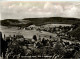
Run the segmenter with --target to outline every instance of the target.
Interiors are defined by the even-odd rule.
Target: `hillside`
[[[9,19],[1,20],[1,25],[6,26],[21,26],[26,25],[27,26],[31,24],[40,25],[46,24],[49,23],[47,24],[53,23],[60,24],[58,23],[65,24],[80,24],[80,19],[74,18],[70,18],[56,17],[50,17],[48,18],[26,18],[22,19],[22,21],[17,20],[19,19]]]
[[[32,23],[36,25],[40,25],[50,23],[54,23],[59,24],[57,23],[66,24],[71,24],[80,23],[80,19],[74,18],[69,18],[57,17],[50,17],[48,18],[25,18],[22,20],[28,20],[32,22]]]
[[[4,26],[20,26],[22,27],[25,26],[23,27],[28,26],[32,24],[31,22],[27,20],[23,20],[13,19],[4,19],[6,20],[1,20],[1,25]]]

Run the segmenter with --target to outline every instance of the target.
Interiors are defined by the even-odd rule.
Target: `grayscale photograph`
[[[0,50],[0,58],[3,59],[80,59],[80,2],[68,1],[35,1],[3,1],[1,2],[0,3],[0,39],[1,43]]]

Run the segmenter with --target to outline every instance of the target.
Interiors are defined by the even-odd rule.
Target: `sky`
[[[18,19],[29,18],[33,18],[48,17],[69,17],[80,18],[80,2],[78,1],[1,1],[0,4],[0,20],[7,19]]]
[[[80,0],[0,0],[1,1],[80,1]]]

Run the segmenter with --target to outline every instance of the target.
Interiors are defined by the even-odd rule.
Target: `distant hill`
[[[1,25],[6,26],[24,26],[24,25],[28,26],[32,24],[36,25],[40,25],[47,24],[54,23],[58,24],[56,23],[67,24],[80,24],[80,19],[74,18],[70,18],[56,17],[47,17],[49,18],[46,17],[44,18],[25,18],[21,20],[23,21],[21,21],[17,19],[9,19],[1,20]]]
[[[22,26],[23,27],[28,26],[32,24],[30,21],[26,20],[21,20],[23,21],[16,19],[4,19],[6,20],[1,20],[1,25],[4,26]]]
[[[69,18],[57,17],[50,17],[48,18],[25,18],[22,20],[28,20],[32,22],[32,23],[36,25],[40,25],[50,23],[55,23],[58,24],[56,23],[67,24],[71,24],[80,23],[80,19],[74,18]]]

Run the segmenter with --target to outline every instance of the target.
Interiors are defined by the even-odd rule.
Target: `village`
[[[17,27],[18,34],[14,34],[10,35],[12,34],[1,33],[2,37],[2,41],[5,42],[4,45],[3,49],[4,48],[5,48],[3,52],[2,53],[2,57],[7,59],[14,58],[22,58],[26,57],[27,59],[27,57],[34,58],[32,57],[41,58],[50,57],[51,59],[64,58],[79,58],[80,56],[80,43],[76,38],[71,36],[69,33],[70,32],[74,30],[76,26],[72,25],[60,24],[55,25],[57,24],[47,24],[45,25],[39,26],[31,25],[27,27],[21,28],[23,27]]]

